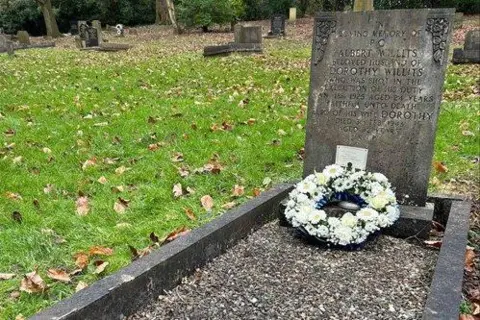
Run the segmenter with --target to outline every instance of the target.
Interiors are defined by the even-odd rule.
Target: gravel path
[[[394,238],[383,236],[362,251],[350,252],[322,250],[294,238],[288,229],[279,227],[277,222],[268,224],[190,277],[184,279],[183,283],[128,319],[130,320],[151,319],[226,319],[230,320],[237,319],[349,319],[420,319],[437,256],[436,252]]]

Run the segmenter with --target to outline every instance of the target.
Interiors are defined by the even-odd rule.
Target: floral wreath
[[[399,209],[395,195],[387,178],[382,173],[374,173],[352,168],[350,164],[346,167],[333,164],[328,166],[321,172],[316,172],[308,176],[296,185],[295,189],[290,193],[285,212],[285,217],[292,225],[303,233],[320,241],[339,246],[345,247],[364,243],[368,237],[377,233],[381,229],[392,225],[399,217]],[[344,202],[344,208],[353,207],[359,209],[356,213],[346,212],[340,217],[329,216],[322,208],[333,202]]]

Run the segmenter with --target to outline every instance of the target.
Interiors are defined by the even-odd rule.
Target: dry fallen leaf
[[[79,252],[72,256],[76,259],[75,264],[76,266],[82,269],[84,269],[88,266],[89,262],[89,255],[83,252]]]
[[[173,231],[169,234],[167,235],[166,242],[170,242],[181,236],[186,234],[190,232],[190,229],[185,226],[181,226]]]
[[[107,179],[103,176],[102,176],[97,180],[100,184],[104,184],[107,183]]]
[[[129,170],[131,169],[124,166],[121,166],[115,169],[115,173],[118,175],[120,175]]]
[[[181,177],[188,177],[190,173],[188,170],[188,168],[184,167],[181,167],[177,168],[177,169]]]
[[[76,201],[76,211],[78,215],[83,216],[87,215],[89,211],[88,198],[85,196],[80,196]]]
[[[235,185],[232,191],[232,195],[236,197],[239,197],[243,195],[244,193],[244,187],[245,186]]]
[[[446,165],[442,162],[438,161],[434,161],[433,165],[436,171],[436,172],[440,173],[444,173],[448,172],[448,169]]]
[[[226,209],[230,209],[234,207],[237,204],[234,202],[227,202],[229,203],[224,203],[226,204],[222,205],[222,208]]]
[[[181,183],[178,183],[173,186],[173,194],[175,198],[177,198],[183,195],[183,192]]]
[[[6,192],[5,194],[8,199],[16,200],[20,200],[23,198],[20,195],[20,194],[12,192]]]
[[[99,246],[93,246],[89,248],[89,255],[104,255],[109,256],[113,254],[113,249],[105,247]]]
[[[196,217],[193,211],[189,208],[184,208],[184,211],[187,216],[190,220],[195,221],[196,219]]]
[[[465,270],[468,272],[473,272],[474,268],[474,260],[476,255],[473,249],[469,247],[470,248],[467,248],[465,256]]]
[[[200,200],[203,207],[206,211],[211,211],[211,210],[214,205],[213,199],[210,195],[206,195],[200,198],[202,199]]]
[[[82,170],[86,170],[87,168],[92,167],[96,165],[97,161],[96,157],[92,157],[94,158],[89,159],[84,162],[82,166]]]
[[[43,293],[46,289],[47,291],[47,285],[43,280],[38,274],[36,269],[35,271],[25,274],[25,275],[21,282],[20,287],[20,291],[23,291],[29,293]]]
[[[96,267],[94,274],[99,274],[103,272],[108,265],[109,263],[105,261],[99,260],[100,261],[95,261],[94,264]]]
[[[86,282],[80,281],[79,281],[75,289],[75,292],[77,292],[89,286],[88,285]]]
[[[254,188],[253,191],[253,195],[256,197],[260,195],[261,191],[259,188]]]
[[[464,130],[463,132],[462,130],[462,135],[467,136],[472,136],[476,135],[472,132],[468,130]]]
[[[125,212],[129,205],[129,202],[131,201],[119,197],[115,203],[113,208],[117,213],[122,214]]]
[[[172,157],[171,160],[173,162],[180,162],[184,161],[184,159],[183,154],[179,152],[175,152]]]
[[[16,276],[16,274],[12,273],[0,273],[0,280],[9,280]]]
[[[12,214],[12,219],[17,222],[20,223],[21,223],[23,219],[21,213],[17,211],[14,211]]]
[[[45,194],[49,194],[53,191],[54,187],[52,184],[47,184],[44,188],[43,190]]]
[[[64,271],[65,270],[55,269],[49,269],[47,272],[47,276],[52,279],[55,280],[68,283],[69,282],[71,281],[69,274]]]

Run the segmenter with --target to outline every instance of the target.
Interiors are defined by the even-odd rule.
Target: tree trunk
[[[53,10],[52,3],[51,5],[51,0],[35,0],[40,6],[40,7],[42,11],[45,22],[47,32],[47,36],[52,36],[50,37],[56,38],[61,36],[55,17]]]
[[[179,34],[183,32],[182,31],[179,25],[176,20],[175,9],[173,2],[173,0],[165,0],[168,10],[168,14],[171,22],[173,26]]]
[[[169,16],[168,6],[166,0],[156,0],[156,19],[155,23],[158,24],[170,24],[171,22]]]
[[[357,12],[360,11],[374,11],[373,0],[355,0],[354,3],[354,7],[353,11]]]

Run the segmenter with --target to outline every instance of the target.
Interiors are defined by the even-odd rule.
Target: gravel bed
[[[423,307],[426,300],[437,256],[437,252],[392,237],[380,236],[377,241],[366,246],[362,251],[352,252],[325,250],[309,245],[294,237],[288,228],[279,227],[277,222],[271,222],[256,232],[188,278],[183,279],[183,283],[127,319],[133,320],[148,319],[229,319],[369,319],[421,319]]]

